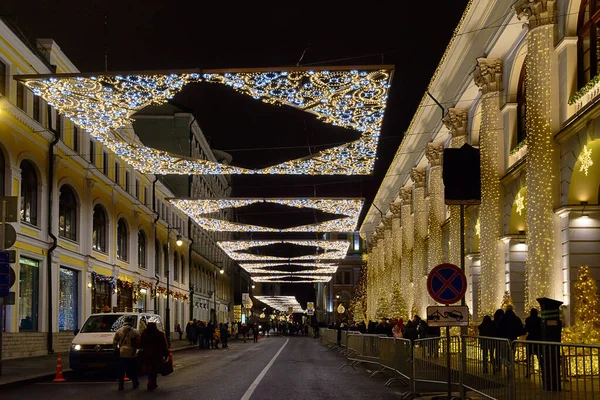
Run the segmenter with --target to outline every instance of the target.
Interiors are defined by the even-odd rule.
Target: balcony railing
[[[513,150],[511,150],[509,154],[508,165],[509,168],[527,155],[527,140],[525,139],[519,143]]]
[[[579,111],[592,101],[595,98],[600,94],[600,74],[593,78],[582,88],[573,95],[569,100],[568,105],[574,105],[575,109],[575,113]]]

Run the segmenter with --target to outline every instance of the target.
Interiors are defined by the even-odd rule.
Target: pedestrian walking
[[[133,389],[139,388],[137,357],[137,348],[139,347],[140,335],[138,331],[133,327],[134,317],[130,315],[124,317],[124,325],[116,331],[113,341],[113,346],[118,353],[119,359],[118,391],[124,390],[124,378],[126,373],[133,383]]]
[[[178,322],[175,329],[176,331],[179,335],[179,340],[182,340],[183,332],[183,331],[180,324]]]
[[[223,324],[222,322],[220,325],[220,335],[222,343],[222,348],[227,348],[228,346],[228,332],[227,323]]]
[[[156,323],[150,321],[141,336],[140,345],[142,351],[141,362],[148,374],[147,390],[153,390],[157,388],[157,376],[162,370],[164,364],[168,362],[169,356],[169,350],[165,334],[158,330]]]
[[[195,322],[191,319],[186,326],[185,330],[186,332],[186,336],[190,344],[190,345],[194,345],[195,340],[196,326]]]
[[[527,335],[526,341],[542,341],[542,319],[538,315],[538,309],[532,308],[529,315],[525,320],[525,326],[524,330]],[[528,343],[526,346],[526,373],[525,377],[529,379],[531,368],[531,363],[533,356],[537,357],[539,362],[539,345]]]
[[[254,323],[252,328],[253,330],[253,339],[254,343],[257,343],[258,339],[258,333],[259,335],[258,328],[258,324],[256,323]]]
[[[493,339],[487,339],[490,338],[496,337],[496,326],[489,315],[486,315],[483,319],[482,323],[478,326],[479,336],[483,336],[485,338],[479,338],[479,343],[481,348],[483,352],[483,372],[488,374],[488,360],[490,360],[492,365],[495,365],[494,358],[494,343]]]

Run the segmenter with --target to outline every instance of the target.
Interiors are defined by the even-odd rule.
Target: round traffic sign
[[[429,273],[427,281],[427,290],[434,301],[444,304],[452,304],[458,302],[462,298],[466,291],[467,285],[466,277],[460,268],[453,264],[441,264],[437,266]]]
[[[4,247],[6,249],[12,247],[16,241],[17,235],[14,227],[10,224],[6,224],[5,228]]]

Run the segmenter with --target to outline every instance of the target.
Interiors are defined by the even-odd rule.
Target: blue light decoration
[[[28,76],[21,78],[27,87],[142,173],[190,175],[201,174],[285,174],[308,175],[363,175],[372,173],[381,126],[388,96],[392,70],[377,68],[365,71],[331,68],[326,70],[263,71],[212,73],[129,74],[117,75],[101,74],[89,77],[68,75],[64,76],[38,77]],[[165,103],[189,83],[202,81],[221,84],[270,104],[285,105],[311,113],[323,122],[361,132],[361,139],[321,151],[311,156],[256,170],[241,168],[204,160],[183,157],[126,140],[120,130],[132,123],[132,114],[149,105]]]

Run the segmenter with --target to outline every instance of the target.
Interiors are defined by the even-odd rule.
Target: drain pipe
[[[159,218],[159,214],[156,210],[156,183],[158,178],[154,174],[154,179],[152,183],[152,210],[155,215],[153,223],[154,229],[154,240],[155,238],[154,244],[156,247],[157,239],[157,228],[156,224]],[[155,275],[156,283],[154,299],[154,313],[158,315],[158,298],[157,294],[158,294],[157,290],[160,278],[155,268]],[[156,248],[154,253],[156,256],[157,250],[156,252]],[[155,267],[156,265],[156,259],[155,261]],[[157,261],[160,263],[160,260]]]
[[[54,155],[54,148],[59,141],[59,136],[58,132],[54,131],[54,138],[49,147],[48,176],[48,219],[47,223],[48,235],[52,240],[52,244],[47,253],[47,292],[48,290],[47,301],[48,305],[47,312],[48,319],[47,346],[48,354],[54,354],[53,341],[53,306],[52,283],[52,268],[53,252],[59,244],[57,238],[52,231],[53,200],[54,174],[55,170]],[[48,106],[48,113],[50,121],[52,120],[52,114],[50,106]]]

